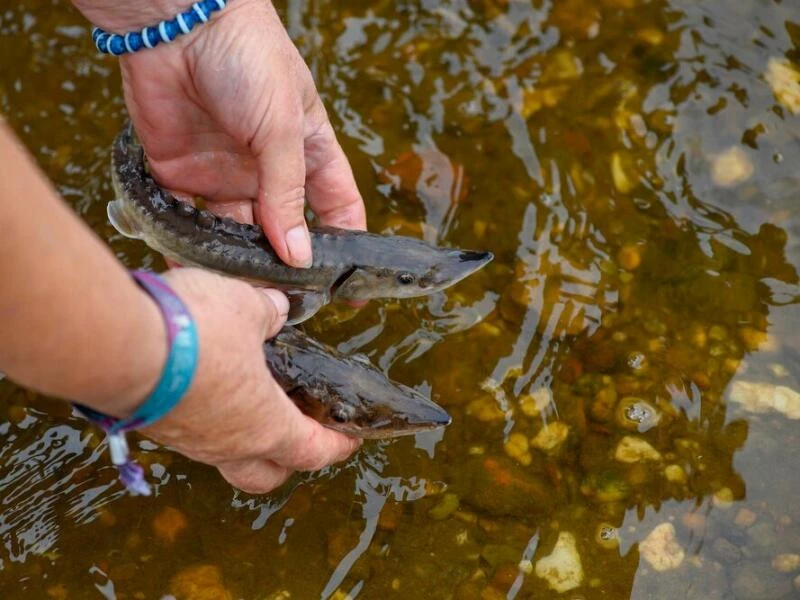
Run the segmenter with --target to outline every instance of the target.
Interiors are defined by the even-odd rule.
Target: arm
[[[131,280],[110,252],[63,203],[4,124],[0,123],[0,160],[4,174],[0,181],[0,202],[4,230],[0,240],[0,312],[0,369],[17,382],[48,394],[73,400],[114,416],[127,416],[153,389],[166,358],[166,336],[159,309]],[[346,458],[359,442],[326,429],[300,413],[273,379],[263,360],[262,343],[282,326],[289,306],[284,296],[270,289],[262,293],[244,283],[194,269],[178,269],[165,276],[173,289],[180,295],[197,323],[200,355],[197,371],[189,391],[177,407],[144,432],[192,458],[216,466],[231,483],[249,492],[265,492],[277,486],[295,469],[311,470]]]
[[[0,339],[0,364],[9,377],[42,393],[74,399],[115,416],[122,416],[132,411],[154,386],[166,357],[165,333],[158,309],[132,281],[110,252],[62,202],[55,201],[56,193],[5,125],[0,123],[0,160],[5,174],[0,179],[0,204],[5,228],[0,239],[0,318],[4,332]]]
[[[163,186],[204,197],[210,210],[246,222],[258,222],[282,260],[297,267],[310,266],[311,248],[303,212],[306,199],[324,225],[364,229],[366,225],[364,206],[348,162],[338,142],[307,66],[294,46],[269,0],[231,0],[228,6],[191,32],[169,43],[120,58],[126,102],[155,177]],[[88,19],[106,30],[121,34],[174,16],[191,5],[193,0],[147,0],[133,4],[108,0],[72,0]]]

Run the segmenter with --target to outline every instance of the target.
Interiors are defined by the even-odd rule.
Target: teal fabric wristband
[[[131,492],[146,495],[150,493],[149,485],[144,481],[142,468],[130,460],[124,432],[147,426],[161,419],[177,405],[188,390],[194,377],[199,355],[196,325],[188,310],[180,299],[158,275],[145,271],[132,271],[131,274],[139,285],[151,296],[160,308],[166,326],[169,351],[161,376],[154,390],[132,415],[124,419],[117,419],[76,403],[76,408],[87,418],[102,428],[107,434],[112,461],[120,470],[120,479]]]

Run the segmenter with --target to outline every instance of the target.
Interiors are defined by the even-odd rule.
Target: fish
[[[346,355],[312,338],[296,327],[285,327],[263,345],[266,363],[281,387],[301,411],[326,427],[354,437],[369,439],[387,439],[442,428],[450,424],[452,418],[443,408],[415,389],[392,381],[363,354]]]
[[[494,258],[491,252],[438,247],[415,238],[325,227],[310,228],[313,263],[308,269],[294,268],[280,260],[260,227],[220,217],[181,201],[159,186],[149,173],[143,149],[137,140],[132,124],[127,122],[113,143],[111,177],[117,198],[107,204],[108,219],[120,234],[144,241],[150,248],[183,265],[199,267],[284,291],[290,299],[289,324],[297,324],[311,317],[324,305],[333,301],[357,302],[385,298],[401,299],[428,295],[450,287],[487,265]]]

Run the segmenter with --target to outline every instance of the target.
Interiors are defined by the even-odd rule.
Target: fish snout
[[[458,257],[461,262],[467,262],[480,263],[480,266],[485,265],[493,259],[493,253],[486,251],[482,251],[460,250]]]

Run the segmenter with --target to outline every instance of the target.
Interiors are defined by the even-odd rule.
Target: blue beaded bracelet
[[[159,381],[154,390],[139,408],[129,418],[117,419],[76,403],[77,410],[106,432],[112,462],[119,471],[120,479],[132,494],[151,495],[150,485],[145,481],[143,468],[130,459],[125,432],[152,424],[163,417],[176,406],[188,390],[194,376],[198,359],[198,336],[194,321],[183,303],[162,278],[153,273],[135,270],[131,274],[135,280],[158,304],[165,322],[169,349],[167,359]]]
[[[92,31],[92,38],[97,48],[100,52],[117,56],[128,53],[133,53],[145,48],[153,48],[160,43],[169,43],[182,34],[188,34],[197,24],[207,22],[213,13],[224,8],[228,0],[201,0],[191,5],[189,9],[179,14],[171,20],[165,20],[153,26],[144,27],[141,31],[129,32],[123,35],[108,32],[98,27],[94,27]]]

